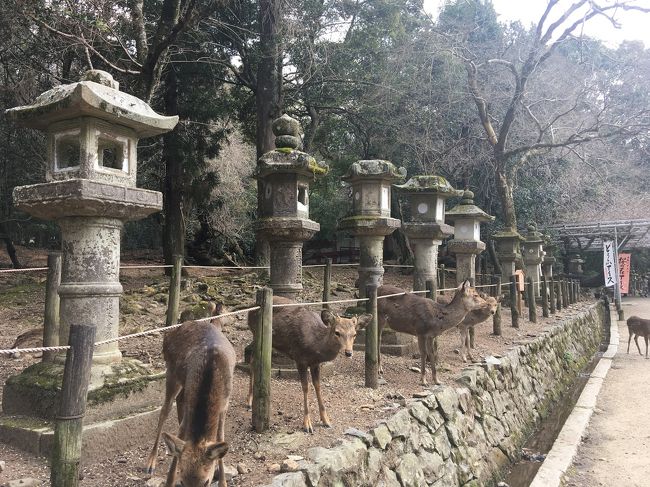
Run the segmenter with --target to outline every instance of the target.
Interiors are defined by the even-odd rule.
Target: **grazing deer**
[[[467,362],[467,356],[471,361],[475,361],[471,354],[470,348],[469,329],[477,325],[482,323],[495,313],[501,298],[498,299],[479,292],[480,297],[485,300],[485,304],[469,312],[458,326],[461,340],[461,346],[460,351],[463,362]],[[450,304],[452,297],[441,296],[437,298],[437,302],[441,304]]]
[[[419,295],[408,293],[403,295],[377,300],[379,336],[379,347],[378,358],[381,358],[381,337],[383,329],[387,324],[393,330],[417,336],[421,360],[421,385],[427,385],[426,374],[426,360],[430,361],[432,369],[432,379],[435,384],[439,384],[436,373],[437,349],[434,343],[434,339],[445,331],[459,325],[471,310],[485,306],[485,302],[471,286],[467,279],[457,289],[453,298],[448,304],[441,304]],[[390,295],[405,292],[404,290],[394,286],[385,285],[378,288],[378,296]]]
[[[627,352],[629,355],[630,343],[633,334],[634,336],[634,340],[640,355],[642,355],[638,341],[638,336],[643,336],[646,347],[646,359],[648,359],[648,344],[650,333],[650,320],[641,318],[636,316],[631,316],[627,321],[628,330],[629,334]]]
[[[295,361],[302,385],[304,410],[303,429],[310,433],[314,432],[308,405],[308,392],[309,388],[308,369],[310,369],[312,381],[318,403],[320,418],[324,426],[330,427],[330,420],[321,396],[320,381],[320,363],[334,360],[339,354],[344,353],[346,357],[352,357],[354,340],[358,330],[366,326],[373,317],[367,314],[348,319],[336,315],[328,310],[323,310],[321,315],[304,307],[294,307],[273,308],[272,345],[274,349],[286,355]],[[258,321],[258,311],[251,311],[248,316],[248,326],[255,335]],[[248,400],[248,406],[252,407],[253,359],[251,355],[250,368],[250,382]],[[273,304],[295,303],[291,300],[276,295],[273,299]]]
[[[180,317],[180,322],[192,321],[217,315],[218,304],[212,301],[208,301],[206,302],[202,302],[194,306],[185,309],[181,312]]]
[[[172,406],[172,402],[176,399],[179,424],[179,437],[164,432],[164,440],[173,456],[165,487],[175,487],[177,475],[183,487],[203,487],[211,484],[217,459],[219,466],[219,487],[226,487],[223,459],[229,447],[224,441],[225,417],[232,388],[232,380],[236,358],[234,349],[222,332],[220,318],[209,322],[187,322],[178,328],[166,333],[163,342],[163,355],[167,366],[165,399],[160,413],[154,445],[147,462],[147,472],[153,473],[156,463],[158,447],[163,426]],[[221,305],[217,305],[216,312],[221,313]]]

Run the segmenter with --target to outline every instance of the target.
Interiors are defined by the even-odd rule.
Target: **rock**
[[[434,388],[434,393],[438,402],[441,411],[446,420],[452,419],[456,412],[459,404],[459,399],[454,388],[442,386]]]
[[[226,482],[228,482],[239,474],[237,470],[236,467],[235,467],[231,465],[224,465],[224,473]]]
[[[268,487],[306,487],[307,485],[305,481],[304,476],[302,472],[292,472],[288,473],[283,473],[275,477],[272,482]]]
[[[431,392],[427,391],[422,391],[420,392],[416,392],[412,394],[412,397],[415,398],[419,399],[426,398],[430,395],[431,395]]]
[[[271,473],[279,473],[281,470],[281,465],[277,463],[275,463],[268,466],[268,471]]]
[[[145,487],[164,487],[165,483],[165,479],[161,477],[151,477],[150,479],[145,482]]]
[[[511,487],[505,482],[502,481],[497,484],[497,487]]]
[[[0,473],[1,473],[5,470],[6,466],[6,462],[4,461],[0,461]]]
[[[265,455],[262,453],[258,451],[253,454],[253,458],[257,460],[265,460]]]
[[[287,460],[283,460],[280,466],[280,471],[283,472],[294,472],[298,470],[299,470],[299,466],[297,462],[293,460],[289,459],[285,459]]]
[[[365,445],[371,446],[373,442],[373,437],[371,434],[367,433],[355,428],[349,428],[344,431],[344,434],[356,437],[361,439],[367,444]]]
[[[375,406],[371,404],[364,404],[360,406],[361,411],[362,410],[374,410],[375,408]]]
[[[381,424],[376,428],[372,431],[373,437],[374,435],[375,442],[380,449],[385,449],[387,445],[391,442],[392,438],[391,432],[390,432],[385,424]]]
[[[241,475],[245,474],[250,472],[250,470],[245,464],[240,462],[240,463],[237,464],[236,469],[237,467],[237,472]]]
[[[419,458],[413,453],[409,453],[402,456],[400,464],[396,469],[397,476],[400,482],[403,487],[418,487],[425,484],[425,477],[419,465]]]
[[[41,481],[33,478],[24,478],[16,480],[10,481],[6,485],[6,487],[38,487],[43,485]]]
[[[409,370],[416,373],[421,373],[421,369],[419,367],[411,366],[413,367],[409,367]]]
[[[293,461],[300,462],[298,461],[304,460],[304,457],[299,455],[287,455],[287,458]]]
[[[421,423],[426,425],[427,418],[430,412],[428,408],[421,402],[414,402],[410,407],[411,415]]]

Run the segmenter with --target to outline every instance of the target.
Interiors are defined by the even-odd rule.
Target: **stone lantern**
[[[449,250],[456,254],[457,260],[456,268],[458,283],[469,278],[473,284],[476,278],[475,269],[475,263],[476,255],[480,254],[485,248],[485,243],[480,240],[480,224],[483,222],[493,221],[496,217],[491,216],[475,205],[473,199],[474,195],[473,191],[465,190],[461,202],[456,206],[447,212],[447,218],[454,223],[454,238],[449,243]]]
[[[319,224],[309,219],[309,184],[316,176],[325,174],[328,169],[326,165],[321,165],[311,156],[301,151],[300,125],[298,121],[285,114],[273,122],[276,149],[268,152],[262,156],[258,162],[255,176],[261,183],[263,193],[262,202],[259,209],[259,217],[255,224],[255,230],[260,237],[268,240],[270,248],[270,284],[275,294],[295,300],[302,289],[302,251],[303,243],[314,235],[320,228]]]
[[[527,233],[524,239],[523,245],[524,249],[523,256],[523,260],[526,267],[527,276],[532,279],[534,292],[536,297],[540,297],[540,286],[539,282],[541,278],[541,264],[544,256],[543,247],[543,235],[537,231],[537,227],[534,223],[530,223],[527,228]]]
[[[578,252],[575,252],[570,255],[569,262],[569,273],[574,276],[581,276],[584,272],[582,266],[585,262],[581,256]]]
[[[123,223],[128,220],[139,220],[162,209],[162,196],[160,192],[136,188],[137,152],[138,139],[161,134],[173,129],[179,117],[161,116],[142,100],[120,91],[118,83],[105,71],[92,70],[85,73],[79,82],[56,87],[39,96],[33,104],[6,110],[7,117],[21,126],[45,131],[47,135],[47,152],[46,183],[17,187],[12,194],[16,207],[40,219],[56,221],[61,230],[63,261],[61,283],[58,291],[60,298],[60,324],[59,345],[67,344],[70,325],[81,324],[96,326],[96,342],[118,337],[119,309],[122,287],[119,281],[120,245]],[[57,357],[54,363],[37,364],[23,371],[19,380],[9,378],[4,388],[3,409],[5,413],[31,415],[48,418],[55,414],[56,383],[62,378],[64,354]],[[155,374],[137,361],[123,360],[117,342],[95,347],[89,397],[112,397],[109,391],[120,381],[124,395],[146,390],[149,379],[153,380]],[[89,412],[87,418],[90,422],[102,415]],[[112,412],[118,415],[126,412],[114,406]],[[130,406],[137,407],[139,403],[131,398]]]
[[[554,254],[557,247],[551,239],[549,235],[544,235],[544,256],[542,262],[542,269],[544,277],[549,281],[553,278],[553,266],[556,261]]]
[[[447,198],[463,194],[453,188],[443,176],[413,176],[404,185],[395,185],[396,189],[402,194],[406,196],[408,203],[403,226],[405,233],[408,237],[414,253],[415,267],[413,286],[414,290],[426,290],[426,280],[437,280],[438,247],[444,239],[453,234],[455,228],[445,223],[445,202]]]
[[[491,235],[496,244],[496,252],[499,258],[504,276],[504,280],[509,280],[510,276],[514,275],[516,269],[517,263],[521,261],[520,244],[523,238],[515,229],[506,229]]]
[[[352,164],[342,179],[351,184],[352,208],[352,216],[344,218],[339,222],[338,228],[351,234],[359,240],[360,246],[360,265],[358,269],[359,279],[358,285],[360,297],[365,297],[366,287],[371,284],[380,286],[384,272],[383,265],[383,242],[385,237],[400,227],[400,220],[391,217],[391,183],[404,179],[406,172],[404,168],[396,168],[390,161],[378,160],[362,160]]]

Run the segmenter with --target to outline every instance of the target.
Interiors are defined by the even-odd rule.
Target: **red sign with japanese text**
[[[631,260],[631,254],[627,253],[619,253],[618,258],[619,275],[620,289],[621,294],[628,294],[629,290],[629,283]]]

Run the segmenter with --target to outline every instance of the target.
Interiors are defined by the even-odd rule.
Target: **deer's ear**
[[[328,326],[332,326],[337,323],[336,322],[336,317],[330,310],[324,309],[321,314],[321,318],[324,323]]]
[[[179,438],[173,435],[163,432],[163,438],[166,444],[168,449],[173,456],[180,456],[181,453],[185,444],[185,442]]]
[[[214,305],[214,309],[215,315],[217,315],[222,314],[223,310],[223,304],[221,303],[215,303]]]
[[[357,320],[356,329],[359,330],[364,328],[369,325],[373,317],[371,314],[365,314],[357,316]]]
[[[209,444],[206,449],[205,455],[207,459],[213,461],[224,457],[227,452],[229,448],[228,443],[224,442]]]

